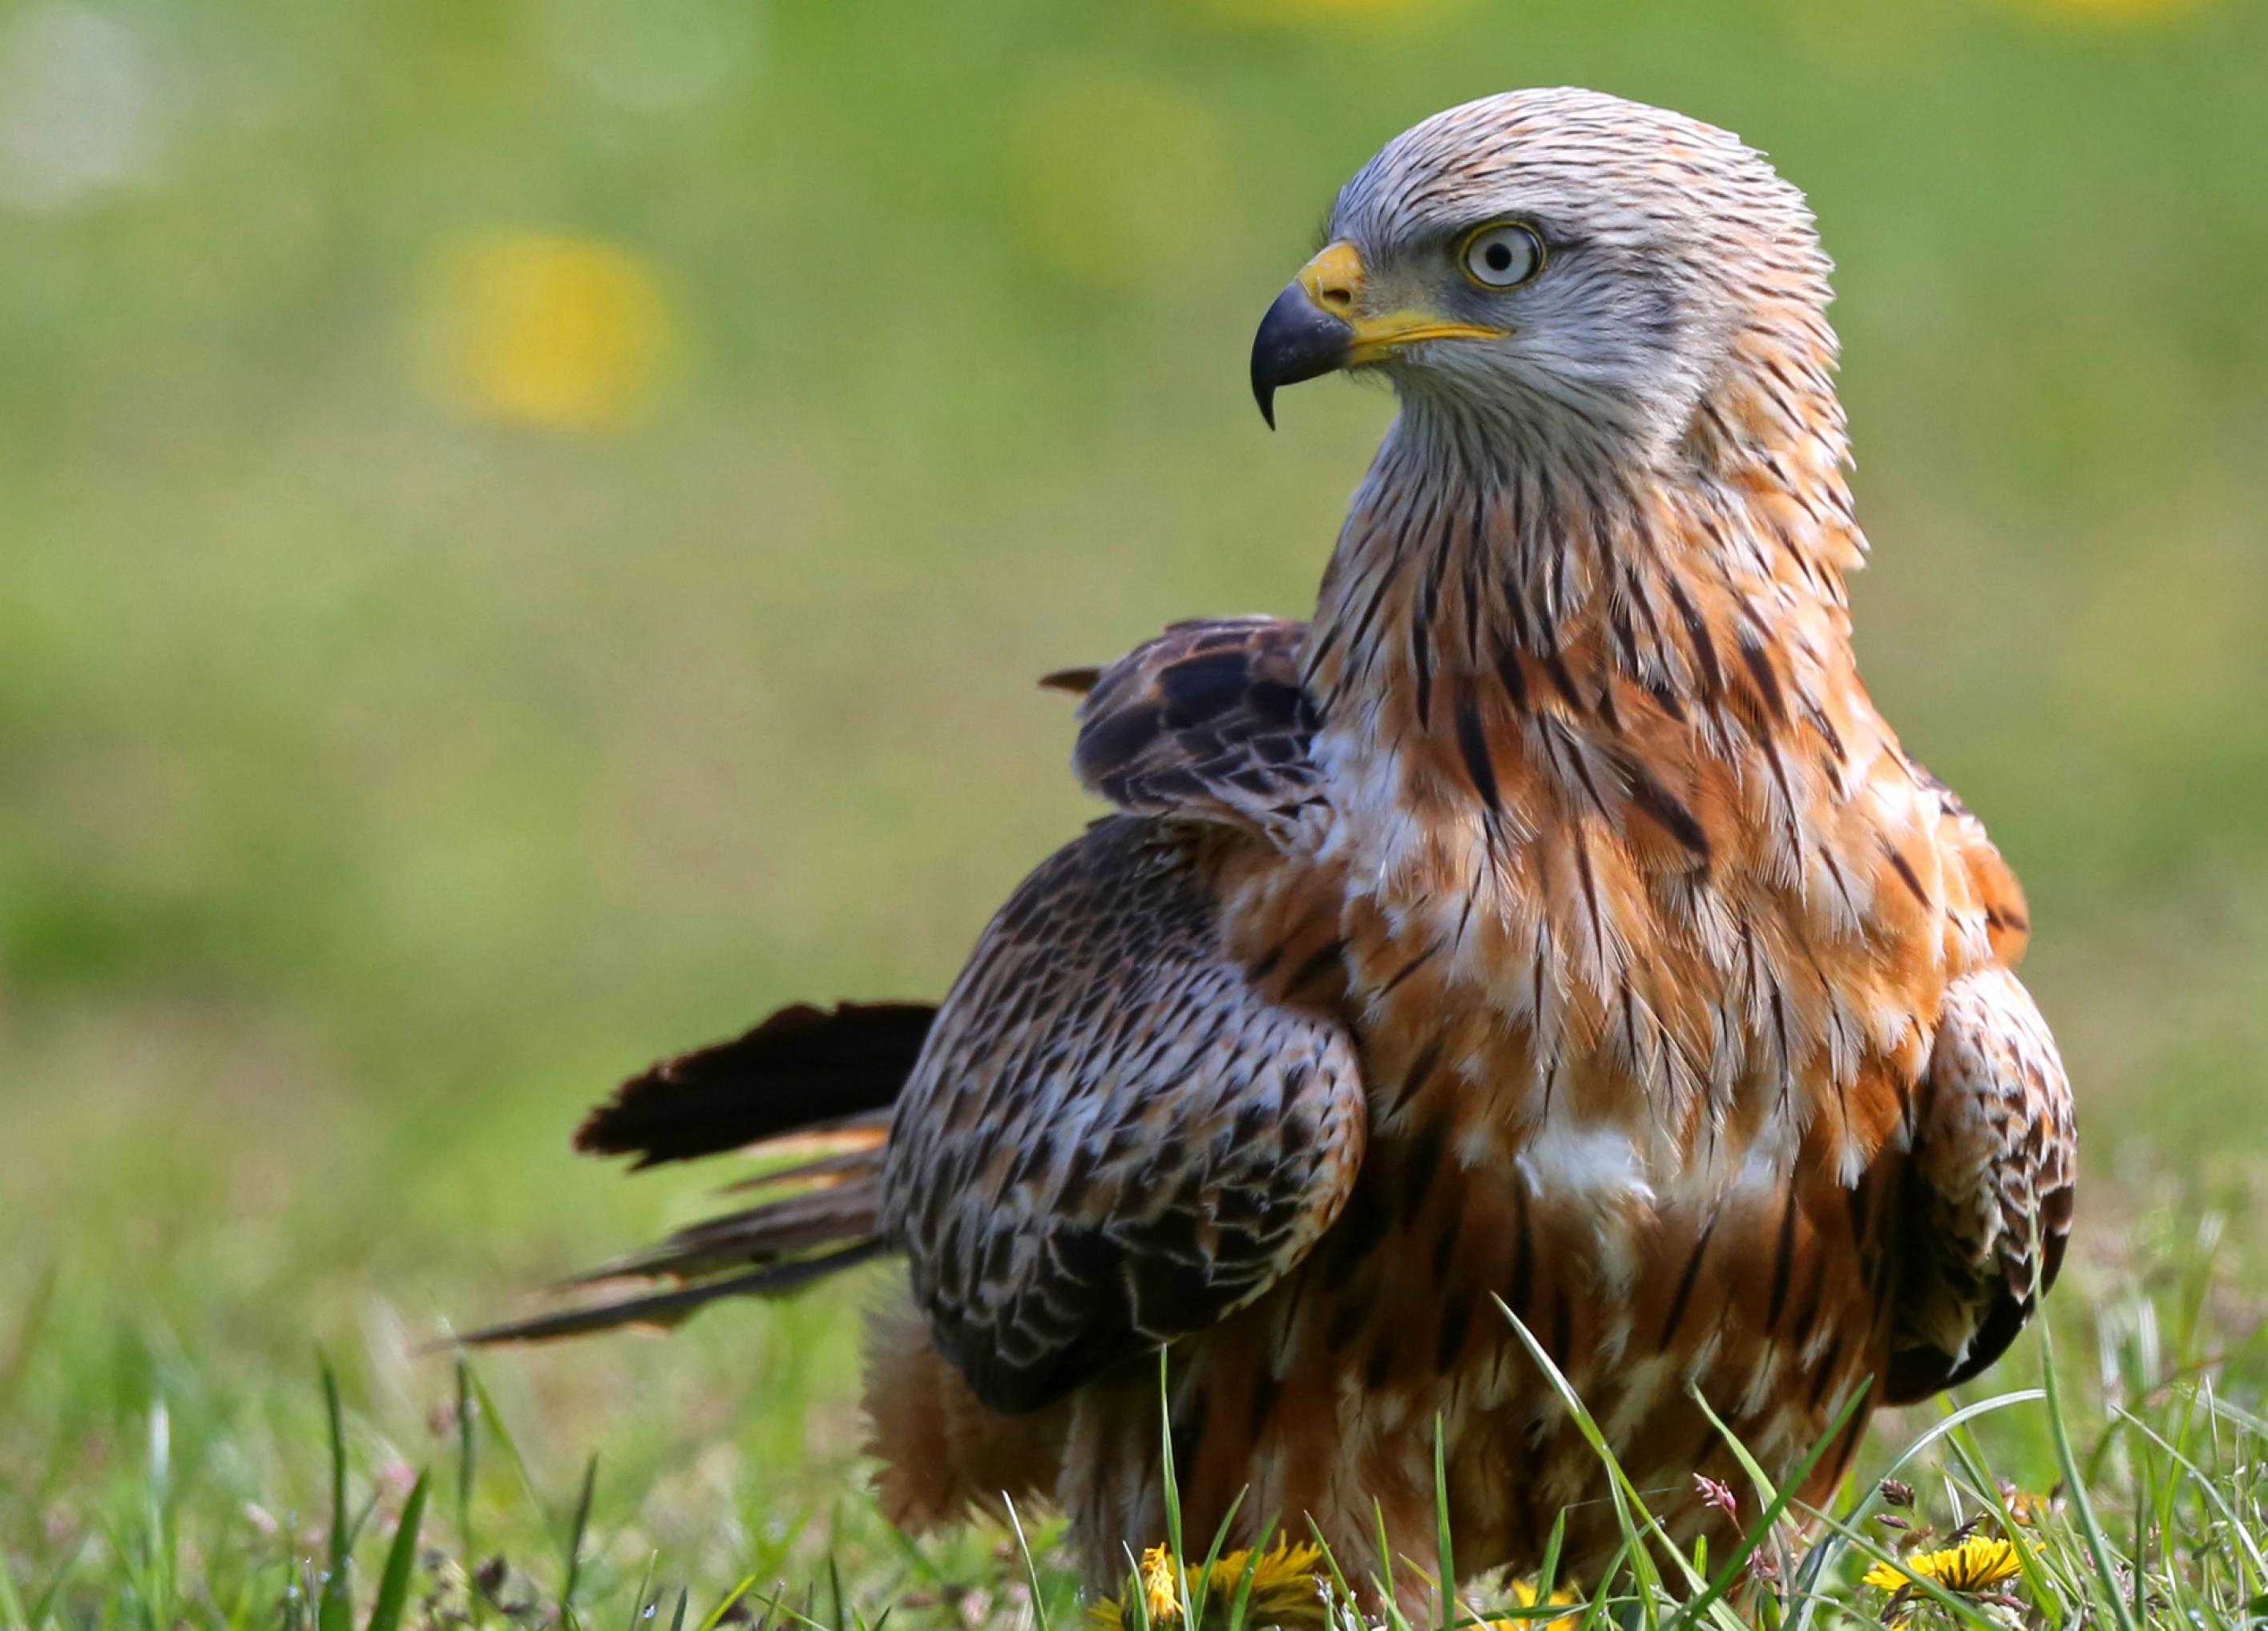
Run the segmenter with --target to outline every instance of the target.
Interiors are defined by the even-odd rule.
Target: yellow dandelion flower
[[[1226,1553],[1216,1560],[1208,1576],[1201,1562],[1190,1570],[1190,1588],[1206,1598],[1205,1626],[1223,1622],[1249,1567],[1252,1576],[1247,1603],[1247,1623],[1285,1627],[1287,1631],[1329,1625],[1320,1548],[1280,1538],[1273,1547],[1257,1555],[1247,1548]],[[1179,1565],[1167,1546],[1159,1546],[1146,1551],[1130,1585],[1138,1591],[1151,1627],[1179,1626],[1184,1617]],[[1130,1592],[1128,1599],[1101,1599],[1088,1609],[1093,1631],[1123,1631],[1138,1624]]]
[[[1517,1606],[1525,1610],[1543,1605],[1556,1606],[1580,1605],[1583,1600],[1572,1588],[1561,1585],[1546,1598],[1541,1597],[1535,1582],[1525,1579],[1513,1583],[1509,1592]],[[1579,1623],[1580,1615],[1570,1614],[1546,1619],[1539,1616],[1500,1617],[1491,1622],[1506,1627],[1506,1631],[1565,1631]]]
[[[588,431],[626,424],[645,406],[674,352],[674,325],[657,276],[644,260],[603,241],[538,232],[483,234],[451,246],[438,258],[428,291],[425,325],[429,360],[446,395],[464,409],[485,417],[547,428]]]
[[[1160,1546],[1152,1548],[1142,1560],[1141,1583],[1149,1618],[1153,1625],[1180,1620],[1179,1571],[1167,1546]]]
[[[1865,1583],[1894,1591],[1911,1585],[1918,1578],[1926,1578],[1953,1592],[1974,1595],[2019,1576],[2021,1565],[2015,1543],[1999,1537],[1970,1536],[1955,1546],[1911,1554],[1903,1567],[1885,1562],[1874,1565],[1863,1577]]]

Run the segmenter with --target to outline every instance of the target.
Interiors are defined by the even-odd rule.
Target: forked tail
[[[586,1118],[576,1135],[576,1148],[590,1154],[635,1155],[632,1170],[737,1150],[778,1165],[730,1187],[759,1197],[750,1206],[686,1227],[656,1245],[603,1265],[558,1287],[563,1293],[611,1288],[615,1295],[482,1328],[457,1339],[468,1345],[540,1340],[630,1325],[667,1329],[718,1297],[782,1294],[883,1252],[878,1219],[883,1149],[895,1103],[917,1059],[936,1010],[930,1004],[844,1004],[828,1011],[800,1004],[781,1010],[740,1037],[672,1058],[631,1080]]]

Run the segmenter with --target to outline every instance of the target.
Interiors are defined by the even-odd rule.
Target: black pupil
[[[1502,273],[1507,271],[1513,264],[1513,255],[1507,244],[1502,241],[1497,241],[1489,245],[1484,251],[1484,259],[1489,269],[1494,272]]]

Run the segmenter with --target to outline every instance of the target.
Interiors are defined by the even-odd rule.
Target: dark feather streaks
[[[1129,812],[1223,822],[1283,836],[1320,797],[1320,780],[1307,754],[1319,717],[1300,681],[1298,658],[1306,624],[1266,618],[1240,618],[1178,624],[1102,671],[1082,704],[1073,768],[1085,785]]]
[[[1120,816],[1097,824],[1027,878],[987,933],[938,1017],[887,1149],[883,1229],[909,1256],[913,1289],[938,1344],[988,1406],[1012,1413],[1040,1408],[1113,1365],[1211,1325],[1263,1292],[1300,1258],[1351,1183],[1365,1111],[1353,1044],[1332,1018],[1272,1003],[1220,948],[1202,845],[1183,828]],[[1210,661],[1171,683],[1184,699],[1212,695],[1227,667]],[[1335,942],[1306,957],[1293,978],[1318,980],[1342,956]]]

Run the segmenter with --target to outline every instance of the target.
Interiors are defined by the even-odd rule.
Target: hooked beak
[[[1272,303],[1255,337],[1250,363],[1253,394],[1265,420],[1274,429],[1273,402],[1277,388],[1342,369],[1375,364],[1420,341],[1445,338],[1501,338],[1510,331],[1444,320],[1432,314],[1410,309],[1375,314],[1364,312],[1365,266],[1353,244],[1338,241],[1320,251]]]

